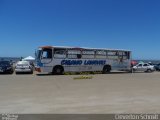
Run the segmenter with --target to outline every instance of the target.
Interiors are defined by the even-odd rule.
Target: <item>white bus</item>
[[[36,71],[44,73],[62,74],[65,72],[81,72],[88,71],[86,72],[97,71],[101,71],[104,73],[108,73],[112,70],[130,71],[131,67],[131,51],[127,50],[109,49],[91,48],[87,48],[81,47],[83,48],[75,47],[55,46],[41,46],[43,47],[39,47],[36,53]]]

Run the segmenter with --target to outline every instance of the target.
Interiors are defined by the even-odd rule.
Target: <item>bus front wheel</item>
[[[110,73],[111,69],[111,66],[107,65],[105,66],[104,67],[102,72],[103,74]]]
[[[62,75],[64,72],[64,70],[62,66],[56,66],[53,68],[53,72],[52,73],[56,75]]]

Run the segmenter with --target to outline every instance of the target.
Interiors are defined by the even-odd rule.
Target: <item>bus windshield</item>
[[[39,61],[41,58],[42,50],[37,50],[36,55],[36,57]]]

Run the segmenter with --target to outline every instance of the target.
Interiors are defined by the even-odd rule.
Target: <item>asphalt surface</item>
[[[38,76],[34,74],[32,75],[26,74],[14,75],[0,75],[0,113],[30,113],[35,114],[39,113],[70,114],[78,114],[83,113],[87,114],[101,113],[99,114],[108,113],[160,113],[160,79],[160,72],[155,72],[151,73],[120,73],[104,74],[88,75],[94,77],[91,79],[73,79],[82,75],[64,75],[60,76],[48,75],[40,75]]]

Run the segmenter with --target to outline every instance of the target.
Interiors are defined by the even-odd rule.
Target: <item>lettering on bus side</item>
[[[85,60],[84,63],[84,65],[105,65],[106,63],[106,61],[104,60]]]
[[[82,60],[62,60],[61,63],[61,65],[82,65]]]
[[[85,60],[84,62],[81,60],[62,60],[61,63],[61,65],[83,65],[81,64],[86,65],[105,65],[106,64],[106,60]]]

